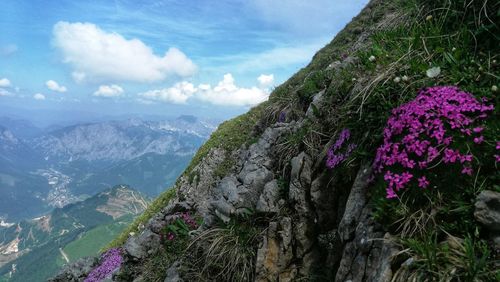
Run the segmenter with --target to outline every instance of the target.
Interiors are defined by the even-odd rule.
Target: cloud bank
[[[63,57],[63,61],[73,67],[73,77],[77,82],[88,81],[106,81],[110,80],[119,81],[151,82],[160,81],[170,76],[188,77],[196,72],[196,66],[186,55],[176,48],[171,48],[162,56],[156,56],[151,48],[138,39],[126,39],[121,34],[107,32],[101,29],[97,25],[90,23],[70,23],[61,21],[53,26],[53,45],[60,50]]]
[[[267,89],[257,87],[245,88],[236,86],[235,81],[232,75],[229,73],[224,75],[223,80],[221,81],[213,88],[207,84],[200,87],[197,98],[203,101],[217,105],[232,106],[250,106],[258,104],[268,99],[269,93]]]
[[[186,104],[189,99],[194,99],[216,105],[229,106],[252,106],[267,100],[269,96],[269,87],[274,81],[274,75],[262,75],[258,77],[259,87],[253,87],[247,88],[237,86],[231,73],[227,73],[217,85],[213,87],[209,84],[201,84],[196,87],[191,83],[186,81],[180,82],[169,88],[153,90],[138,94],[140,101],[146,103],[156,101],[177,104]]]
[[[142,100],[158,101],[176,104],[185,104],[189,98],[193,96],[198,90],[194,85],[188,82],[183,81],[175,84],[175,85],[169,88],[161,89],[157,90],[153,90],[138,94]]]

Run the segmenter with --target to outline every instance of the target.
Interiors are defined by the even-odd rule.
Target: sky
[[[100,1],[74,1],[2,0],[0,12],[0,115],[27,117],[46,123],[77,117],[132,115],[159,115],[172,116],[188,114],[204,117],[226,119],[245,112],[251,107],[267,99],[272,90],[308,63],[316,52],[330,41],[366,4],[367,0],[223,0],[214,1],[190,0],[140,1],[130,0]]]

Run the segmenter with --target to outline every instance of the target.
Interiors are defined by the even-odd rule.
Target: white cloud
[[[0,97],[3,96],[12,96],[13,94],[5,89],[1,88],[0,89]]]
[[[185,81],[177,83],[172,87],[158,90],[153,90],[138,94],[140,97],[141,102],[152,101],[158,101],[177,104],[185,104],[189,98],[195,94],[198,90],[193,84]]]
[[[99,86],[98,90],[94,92],[93,96],[110,97],[115,97],[119,96],[124,92],[123,88],[115,84],[111,84],[113,85],[103,85]]]
[[[241,88],[235,85],[234,77],[229,73],[224,75],[224,78],[213,88],[209,85],[200,85],[199,92],[195,95],[199,99],[216,105],[237,106],[250,106],[255,105],[267,100],[269,96],[269,92],[265,89],[256,87],[246,88]]]
[[[0,87],[7,87],[11,86],[11,82],[6,78],[2,78],[1,80],[0,78]]]
[[[56,81],[52,80],[48,80],[46,83],[47,88],[53,91],[60,92],[62,93],[67,91],[67,88],[65,86],[59,85]]]
[[[261,87],[265,88],[271,86],[274,81],[274,75],[272,74],[268,75],[262,74],[256,79],[258,80]]]
[[[213,87],[209,84],[200,84],[196,88],[192,83],[184,81],[177,83],[172,87],[158,90],[153,90],[138,94],[139,98],[138,101],[142,103],[149,104],[156,101],[178,104],[186,104],[191,99],[195,99],[216,105],[231,106],[250,106],[255,105],[267,100],[269,96],[269,91],[267,87],[274,81],[274,75],[262,75],[258,77],[259,87],[244,88],[236,85],[232,74],[228,73],[224,75],[223,80],[219,81],[217,85]]]
[[[171,48],[162,56],[156,56],[151,48],[138,39],[127,39],[117,33],[108,33],[92,23],[78,23],[58,22],[53,29],[53,45],[61,51],[65,63],[72,65],[74,70],[73,76],[77,82],[87,80],[96,81],[117,80],[126,81],[147,82],[160,81],[172,75],[183,76],[191,76],[196,70],[196,66],[186,55],[176,48]]]
[[[40,93],[37,93],[33,95],[33,98],[36,100],[44,100],[46,99],[45,95],[44,95]]]

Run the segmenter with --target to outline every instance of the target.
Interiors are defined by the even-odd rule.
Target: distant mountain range
[[[0,281],[6,280],[11,281],[43,281],[55,273],[59,267],[66,263],[84,256],[94,255],[126,227],[138,214],[142,213],[149,203],[148,199],[140,193],[126,186],[120,185],[102,192],[85,200],[59,208],[54,209],[51,213],[44,216],[28,220],[24,220],[15,224],[5,224],[0,227]]]
[[[121,121],[111,121],[92,123],[84,123],[63,127],[53,126],[45,130],[38,128],[28,121],[8,118],[0,118],[0,220],[11,222],[35,216],[48,211],[53,207],[61,207],[69,203],[84,199],[117,184],[128,184],[149,196],[155,196],[170,186],[184,169],[195,152],[216,127],[217,122],[202,120],[192,116],[182,116],[176,119],[148,121],[135,118]]]

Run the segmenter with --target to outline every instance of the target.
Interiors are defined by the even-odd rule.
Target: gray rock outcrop
[[[79,259],[74,262],[69,264],[64,268],[54,277],[47,281],[54,282],[76,282],[83,281],[92,270],[96,266],[98,262],[98,258],[88,257]]]

